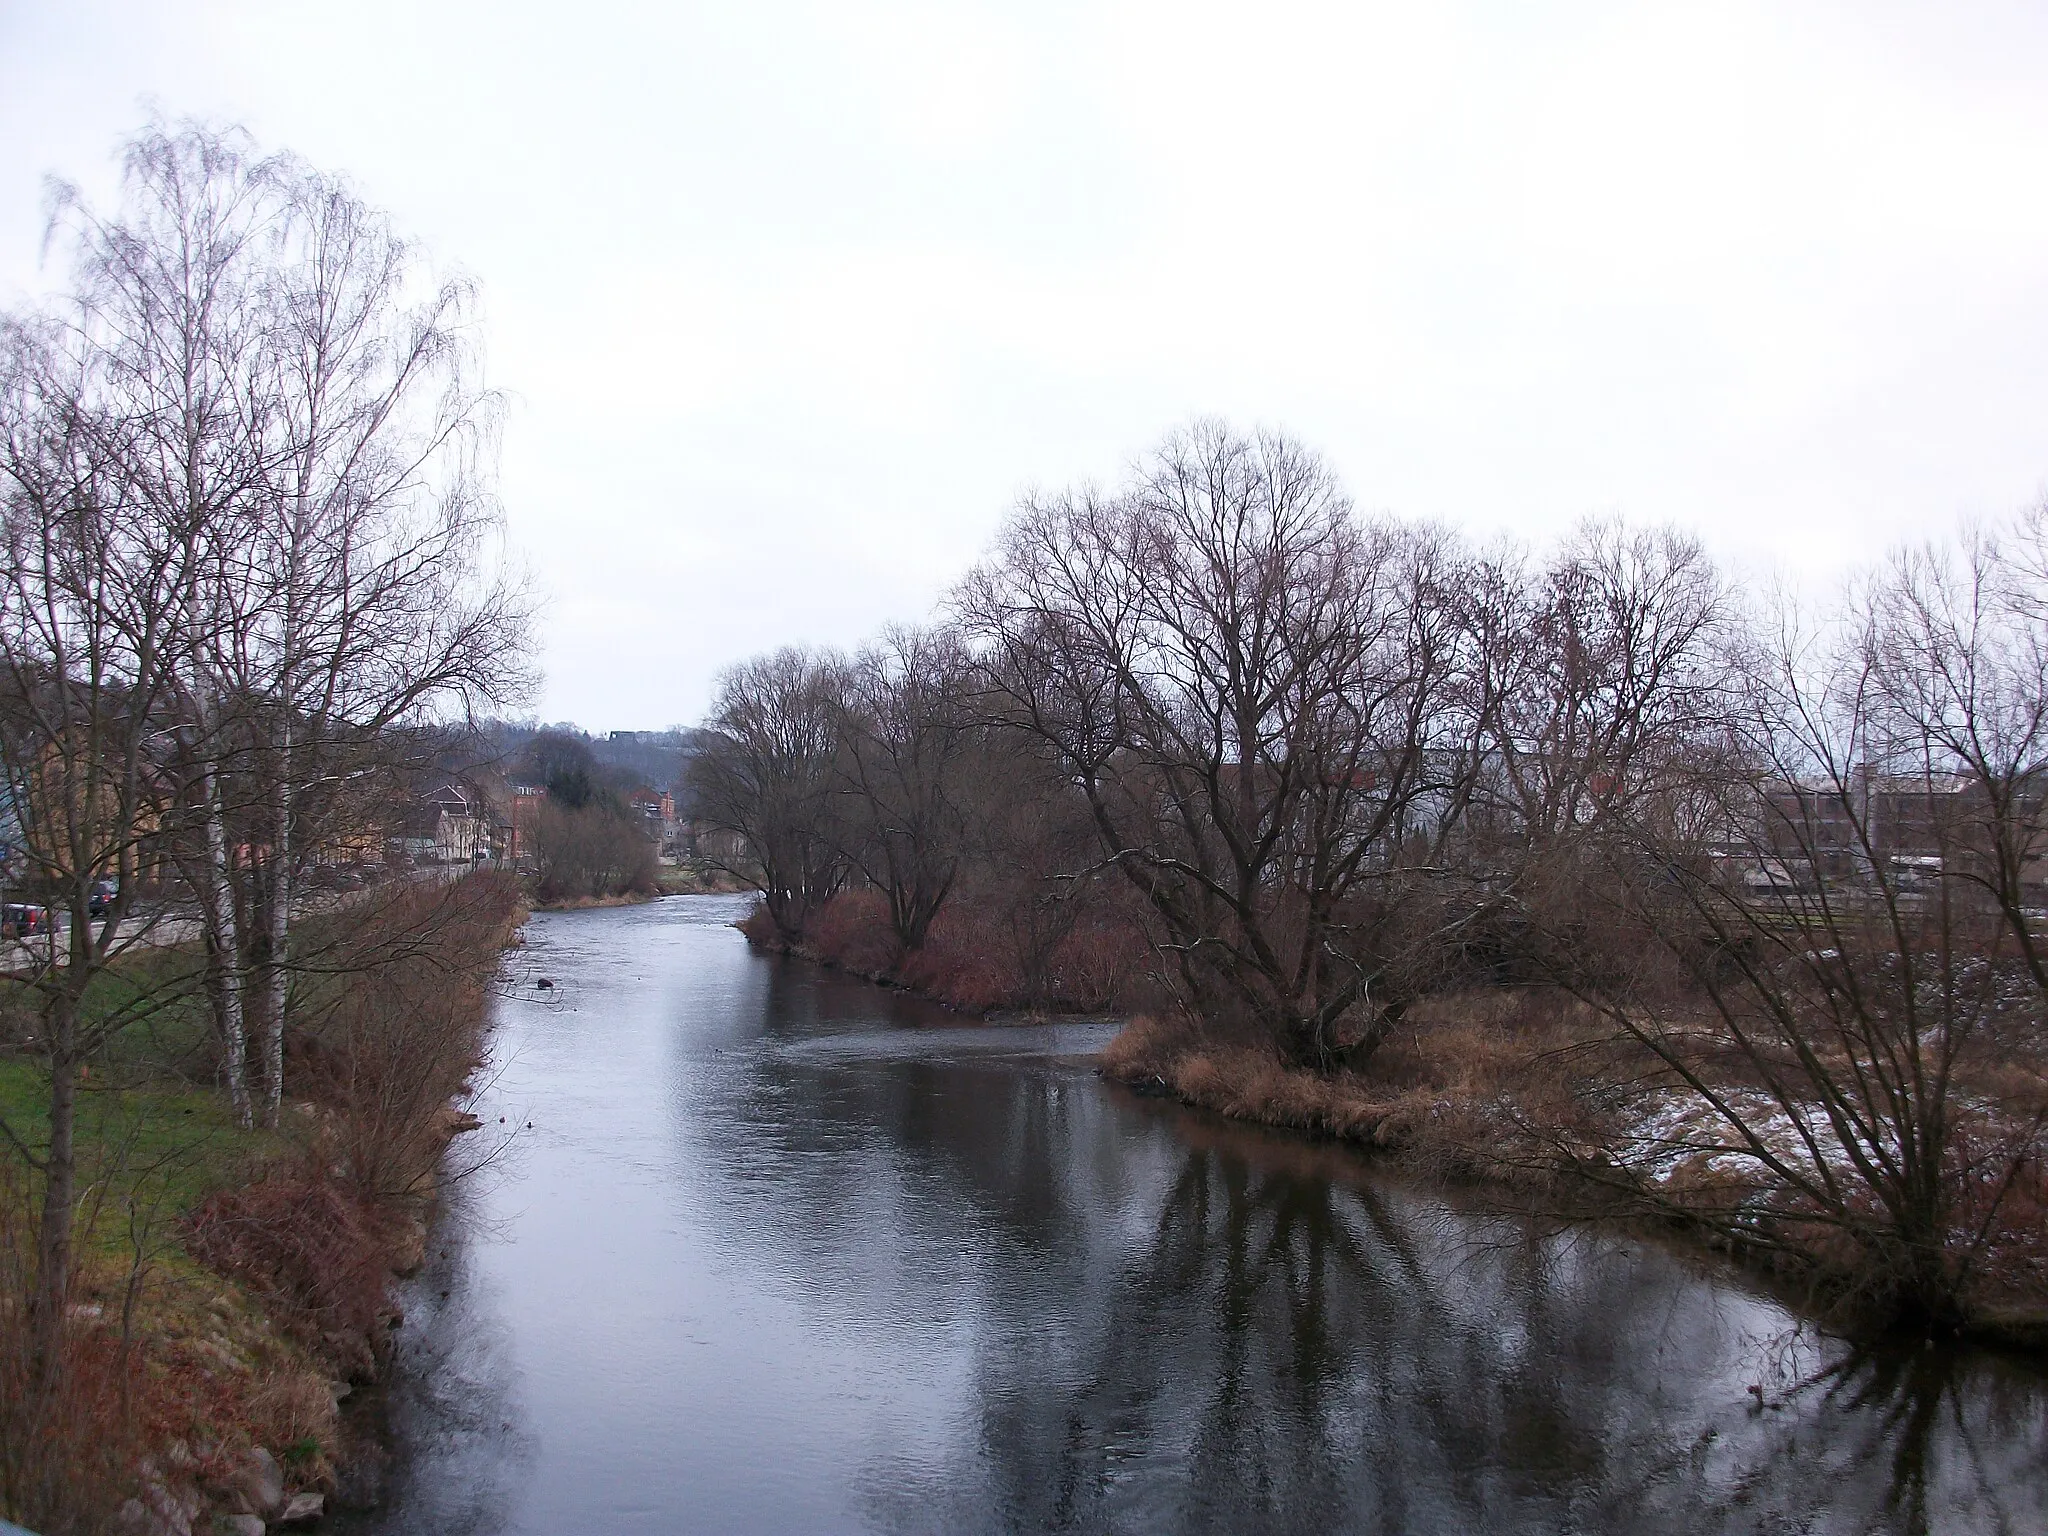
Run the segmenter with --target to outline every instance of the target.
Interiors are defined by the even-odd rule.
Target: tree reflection
[[[1042,1058],[992,1059],[945,1018],[938,1033],[889,1032],[871,993],[839,993],[797,972],[777,980],[768,1047],[676,1111],[676,1132],[713,1152],[753,1261],[788,1267],[815,1299],[817,1328],[859,1324],[880,1295],[903,1316],[958,1319],[971,1382],[949,1439],[874,1460],[859,1493],[868,1520],[890,1529],[1345,1531],[1770,1530],[1909,1532],[2048,1529],[2048,1394],[2039,1375],[1944,1350],[1854,1353],[1797,1328],[1779,1308],[1652,1246],[1487,1221],[1375,1172],[1354,1155],[1148,1103]]]
[[[1159,1190],[1153,1221],[1057,1348],[991,1347],[977,1363],[979,1522],[1014,1529],[1356,1530],[1759,1529],[1897,1531],[2042,1528],[2043,1396],[2038,1378],[1940,1352],[1847,1354],[1802,1333],[1810,1369],[1755,1407],[1746,1385],[1769,1365],[1781,1318],[1764,1304],[1717,1288],[1658,1251],[1487,1226],[1400,1186],[1330,1176],[1343,1159],[1289,1149],[1182,1117],[1176,1133],[1190,1143]],[[932,1511],[898,1507],[880,1490],[870,1507],[885,1525],[924,1527]]]

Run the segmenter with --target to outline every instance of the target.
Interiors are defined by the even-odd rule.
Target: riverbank
[[[535,899],[530,904],[530,910],[552,912],[589,910],[641,905],[657,899],[660,893],[629,892],[600,896],[588,896],[548,900]]]
[[[1733,1257],[1797,1298],[1804,1310],[1865,1335],[1900,1323],[1889,1276],[1827,1215],[1789,1201],[1770,1159],[1797,1173],[1826,1145],[1825,1113],[1816,1105],[1790,1115],[1701,1024],[1694,1083],[1604,1018],[1553,987],[1496,985],[1452,990],[1419,1001],[1362,1070],[1309,1071],[1284,1064],[1263,1041],[1195,1023],[1166,1005],[1127,931],[1118,945],[1095,944],[1102,963],[1082,990],[1023,985],[1024,970],[971,910],[942,913],[924,949],[901,956],[876,892],[835,895],[795,945],[783,942],[760,909],[739,925],[756,948],[786,953],[978,1015],[1118,1015],[1130,1021],[1102,1056],[1105,1077],[1234,1120],[1364,1146],[1423,1176],[1470,1186],[1490,1202],[1523,1215],[1657,1231]],[[1967,1300],[1952,1313],[1914,1325],[2048,1355],[2048,1181],[2037,1164],[2003,1187],[1997,1207],[1981,1209],[1982,1181],[1967,1181],[1952,1208],[1950,1243],[1972,1255]],[[2036,1077],[2032,1099],[2001,1084],[2010,1116],[2048,1116],[2048,1095]],[[1738,1113],[1760,1139],[1753,1147],[1701,1093],[1703,1086]],[[1858,1172],[1839,1151],[1820,1177],[1854,1185]],[[1039,978],[1087,974],[1071,962],[1037,971]],[[1979,1104],[1983,1085],[1964,1083],[1960,1091]]]
[[[659,867],[650,887],[599,895],[541,898],[537,891],[529,893],[529,905],[533,911],[576,911],[636,905],[663,898],[687,895],[733,895],[746,893],[749,889],[724,872],[686,867]]]
[[[1063,912],[1034,924],[1032,914],[969,894],[947,905],[932,922],[921,947],[904,954],[891,924],[886,899],[870,888],[838,892],[807,925],[799,942],[787,942],[760,904],[737,925],[752,947],[763,952],[789,953],[884,986],[899,988],[956,1010],[978,1014],[1002,1011],[1053,1015],[1128,1016],[1163,1007],[1168,999],[1153,979],[1150,949],[1142,930],[1111,906],[1080,916]]]
[[[443,1152],[471,1125],[449,1108],[482,1060],[492,976],[525,911],[512,881],[485,874],[445,887],[400,887],[307,924],[286,1047],[290,1096],[273,1130],[238,1127],[214,1081],[216,1048],[204,999],[190,998],[120,1035],[85,1079],[78,1152],[87,1189],[75,1235],[80,1257],[66,1320],[62,1395],[30,1419],[21,1380],[11,1381],[0,1431],[6,1507],[44,1532],[117,1530],[186,1536],[225,1521],[307,1520],[327,1507],[375,1502],[383,1458],[376,1392],[403,1319],[392,1299],[393,1280],[420,1265]],[[15,1376],[27,1367],[25,1285],[34,1248],[26,1222],[47,1083],[29,1055],[0,1055],[0,1112],[17,1138],[0,1225],[0,1358]]]
[[[1870,1313],[1870,1281],[1838,1234],[1818,1223],[1758,1218],[1743,1228],[1720,1218],[1728,1211],[1762,1207],[1769,1182],[1762,1166],[1703,1099],[1665,1080],[1657,1061],[1569,998],[1549,989],[1500,987],[1428,999],[1373,1056],[1370,1070],[1317,1073],[1287,1066],[1260,1046],[1165,1016],[1133,1018],[1102,1053],[1102,1073],[1140,1093],[1161,1095],[1226,1118],[1369,1148],[1416,1173],[1476,1190],[1503,1210],[1539,1218],[1656,1230],[1733,1258],[1791,1296],[1804,1310],[1856,1333],[1892,1326],[1891,1316]],[[2011,1189],[1988,1240],[1973,1305],[1946,1327],[1985,1344],[2048,1359],[2048,1246],[2040,1219],[2048,1194],[2037,1169],[2030,1187]],[[1777,1156],[1796,1157],[1803,1139],[1783,1114],[1763,1104],[1754,1118]],[[1751,1086],[1727,1078],[1712,1085],[1716,1095],[1739,1105],[1758,1096]]]
[[[706,864],[686,862],[678,865],[666,865],[658,868],[656,879],[660,894],[664,896],[695,895],[731,895],[752,894],[752,888],[727,871]]]

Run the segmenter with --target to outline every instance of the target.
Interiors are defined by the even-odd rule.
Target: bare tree
[[[1725,713],[1724,659],[1727,603],[1721,578],[1696,541],[1671,531],[1628,530],[1613,521],[1583,525],[1539,572],[1518,582],[1520,590],[1502,608],[1501,684],[1486,787],[1518,839],[1544,846],[1584,834],[1606,816],[1658,792],[1661,775],[1719,728]]]
[[[713,738],[690,764],[689,781],[694,814],[701,823],[732,836],[738,856],[730,861],[729,872],[757,886],[779,938],[788,945],[800,941],[805,923],[846,882],[848,871],[836,823],[840,778],[838,727],[845,714],[844,665],[837,656],[787,648],[732,668],[723,675],[707,726]]]
[[[1615,818],[1668,812],[1705,766],[1725,758],[1731,604],[1721,576],[1695,541],[1671,531],[1630,530],[1611,522],[1585,523],[1539,566],[1515,550],[1500,551],[1475,564],[1464,606],[1474,654],[1465,686],[1468,716],[1484,723],[1462,853],[1495,896],[1470,936],[1468,954],[1508,976],[1530,976],[1545,965],[1543,951],[1575,927],[1585,936],[1587,883],[1599,879],[1596,845]]]
[[[489,481],[497,402],[477,383],[469,329],[474,299],[465,283],[429,279],[416,252],[340,181],[292,164],[276,222],[277,247],[260,275],[270,322],[266,352],[277,447],[258,526],[260,566],[268,577],[247,657],[249,691],[263,706],[255,716],[267,832],[255,903],[263,918],[253,945],[265,1119],[274,1122],[282,1092],[284,1023],[295,874],[323,829],[313,812],[337,801],[316,791],[343,775],[393,775],[414,727],[442,710],[515,700],[525,686],[526,600],[492,556],[499,520]]]
[[[899,948],[904,954],[921,948],[931,923],[952,890],[968,848],[966,777],[973,769],[977,738],[972,729],[968,659],[955,637],[944,631],[895,627],[848,665],[836,732],[844,790],[835,824],[847,860],[887,899]]]
[[[2034,1062],[2048,1037],[2026,890],[2039,888],[2027,851],[2038,844],[2041,675],[2024,621],[2027,587],[2001,547],[1979,542],[1961,567],[1931,556],[1905,556],[1842,615],[1817,627],[1789,605],[1748,646],[1742,694],[1728,712],[1730,752],[1694,755],[1687,792],[1614,818],[1596,885],[1612,933],[1641,947],[1579,974],[1574,986],[1650,1053],[1659,1073],[1614,1095],[1635,1100],[1615,1149],[1624,1184],[1653,1204],[1711,1224],[1747,1245],[1820,1265],[1876,1310],[1938,1327],[1956,1325],[2020,1235],[2005,1220],[2007,1198],[2042,1156],[2048,1105]]]
[[[1866,660],[1870,675],[1873,753],[1896,772],[1961,776],[1971,789],[1953,832],[1968,845],[1940,871],[1957,892],[1994,911],[2035,987],[2048,994],[2048,958],[2029,908],[2038,910],[2048,839],[2048,580],[2048,509],[2036,509],[2002,531],[1970,530],[1955,550],[1926,546],[1900,552],[1867,589],[1863,606]]]
[[[1435,854],[1468,798],[1476,732],[1455,688],[1469,657],[1456,599],[1464,562],[1444,535],[1390,524],[1361,525],[1321,460],[1290,440],[1203,423],[1168,440],[1117,495],[1088,490],[1027,500],[958,601],[971,632],[987,647],[989,687],[1004,696],[1011,722],[1048,744],[1087,801],[1103,855],[1142,891],[1196,1006],[1233,1009],[1269,1031],[1289,1060],[1323,1066],[1374,1050],[1412,995],[1403,967],[1422,949],[1416,929]]]
[[[238,1115],[248,1118],[241,932],[232,892],[227,780],[240,750],[236,715],[245,690],[236,670],[258,603],[260,572],[254,544],[254,514],[272,470],[271,404],[265,384],[263,296],[251,279],[275,211],[276,167],[239,134],[171,133],[155,127],[131,141],[124,161],[126,199],[120,217],[102,219],[69,185],[55,187],[52,233],[70,246],[74,293],[64,320],[67,347],[82,358],[81,386],[93,395],[85,420],[103,425],[106,451],[125,483],[124,498],[181,544],[179,632],[163,643],[179,653],[180,744],[193,769],[191,794],[203,814],[189,861],[214,964],[209,984],[221,1036],[225,1078]]]
[[[17,896],[49,904],[49,924],[9,950],[0,981],[31,996],[38,1019],[36,1040],[49,1077],[47,1145],[39,1152],[13,1127],[1,1127],[14,1148],[42,1175],[34,1317],[35,1382],[45,1398],[57,1388],[79,1194],[75,1128],[79,1077],[107,1040],[193,981],[189,973],[169,964],[88,1009],[95,983],[143,937],[131,909],[138,878],[176,826],[181,804],[164,771],[178,715],[175,670],[187,548],[177,522],[166,523],[135,499],[116,450],[131,425],[94,419],[79,357],[65,349],[61,331],[16,323],[7,324],[0,361],[0,788],[9,818],[10,878]],[[102,882],[117,881],[111,901]]]
[[[548,803],[541,806],[533,831],[538,867],[538,892],[543,900],[569,900],[637,894],[652,895],[656,889],[656,853],[653,843],[628,807],[599,802],[576,807]]]
[[[244,136],[192,126],[149,129],[129,144],[124,202],[117,216],[100,217],[73,191],[60,192],[58,228],[71,242],[78,293],[77,345],[93,353],[103,416],[134,425],[118,443],[133,495],[187,537],[181,684],[204,835],[188,852],[216,965],[212,985],[229,1089],[239,1113],[274,1121],[280,1097],[294,874],[322,833],[318,811],[352,803],[331,791],[344,778],[392,774],[415,726],[442,710],[517,697],[524,680],[526,601],[491,557],[498,516],[488,488],[496,401],[476,383],[467,285],[428,278],[417,253],[343,184],[284,158],[258,159]],[[252,1017],[259,1039],[260,1094],[247,1092],[245,1039]]]

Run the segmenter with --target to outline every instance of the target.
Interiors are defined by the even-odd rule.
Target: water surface
[[[1139,1099],[1091,1074],[1106,1025],[991,1028],[797,962],[754,956],[728,924],[743,903],[679,897],[645,907],[535,916],[501,1006],[495,1075],[479,1111],[503,1144],[459,1185],[408,1304],[393,1405],[400,1450],[384,1509],[356,1530],[417,1533],[976,1531],[2037,1532],[2048,1530],[2048,1384],[2015,1363],[1942,1349],[1854,1355],[1727,1276],[1645,1243],[1557,1235],[1479,1216],[1350,1155]]]

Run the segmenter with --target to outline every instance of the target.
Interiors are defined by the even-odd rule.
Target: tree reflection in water
[[[972,1310],[972,1419],[942,1473],[884,1457],[863,1477],[863,1509],[876,1526],[907,1530],[1610,1530],[1919,1532],[2048,1529],[2041,1461],[2048,1435],[2039,1377],[1941,1349],[1855,1353],[1797,1326],[1775,1305],[1649,1244],[1552,1234],[1477,1216],[1376,1172],[1359,1158],[1142,1101],[1055,1062],[992,1059],[952,1029],[929,1037],[810,1036],[824,1013],[783,1004],[795,1044],[756,1063],[747,1129],[815,1150],[821,1136],[838,1150],[802,1179],[805,1240],[793,1261],[883,1265],[939,1315]],[[759,1194],[789,1200],[788,1160],[755,1144],[742,1160],[774,1171]]]
[[[1019,1529],[1356,1530],[1715,1530],[1904,1531],[2044,1529],[2040,1384],[1942,1351],[1848,1353],[1801,1333],[1788,1349],[1784,1323],[1766,1303],[1716,1290],[1666,1255],[1628,1243],[1557,1239],[1474,1221],[1400,1186],[1330,1176],[1307,1158],[1194,1123],[1178,1132],[1193,1143],[1159,1202],[1156,1224],[1085,1327],[1078,1369],[1050,1380],[1003,1351],[981,1362],[981,1449],[1005,1523]],[[1817,1356],[1818,1369],[1786,1383],[1770,1367]],[[1755,1407],[1746,1385],[1769,1378],[1768,1407]],[[897,1509],[888,1524],[923,1526],[919,1512]]]
[[[507,1004],[498,1113],[541,1122],[491,1179],[463,1186],[409,1303],[393,1501],[358,1530],[421,1532],[904,1530],[1881,1533],[2048,1530],[2048,1388],[2039,1374],[1974,1353],[1848,1351],[1711,1269],[1644,1242],[1541,1233],[1393,1178],[1342,1149],[1230,1125],[1123,1093],[1088,1070],[1108,1028],[990,1029],[805,966],[749,956],[710,902],[537,919],[529,942],[568,1002]]]

